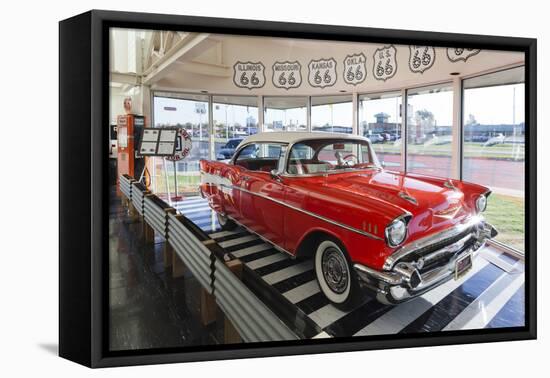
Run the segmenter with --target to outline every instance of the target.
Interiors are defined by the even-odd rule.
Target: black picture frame
[[[93,10],[59,22],[59,219],[59,356],[90,367],[99,367],[286,355],[488,342],[535,339],[537,334],[536,301],[536,209],[537,204],[536,181],[536,139],[537,39],[353,27],[213,18]],[[110,27],[196,31],[244,35],[420,45],[507,50],[525,52],[526,80],[525,122],[530,126],[526,129],[525,232],[526,302],[524,327],[405,335],[395,335],[260,343],[119,352],[109,352],[107,328],[108,294],[108,179],[109,99],[108,32]]]

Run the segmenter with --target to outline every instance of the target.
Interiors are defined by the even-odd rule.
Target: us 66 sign
[[[265,84],[266,79],[265,76],[265,66],[260,62],[250,62],[239,62],[235,63],[234,68],[234,74],[233,79],[234,83],[237,87],[251,89],[258,88],[262,88]]]
[[[344,81],[348,84],[356,85],[362,83],[365,79],[367,75],[366,60],[366,56],[362,53],[357,54],[349,55],[344,59]]]
[[[336,65],[336,60],[332,58],[327,59],[311,60],[308,66],[309,71],[308,74],[308,79],[309,83],[312,87],[316,87],[323,88],[333,86],[336,82],[337,78]]]

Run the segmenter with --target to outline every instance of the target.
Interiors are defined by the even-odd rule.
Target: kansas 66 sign
[[[337,78],[336,67],[336,60],[332,58],[327,59],[311,60],[308,66],[308,80],[309,84],[313,87],[324,88],[333,86],[336,82]]]
[[[192,147],[192,141],[190,136],[185,129],[179,127],[176,139],[176,146],[174,155],[165,157],[166,160],[173,161],[177,161],[182,160],[190,154]]]
[[[233,79],[234,83],[237,87],[250,89],[258,88],[262,88],[265,84],[266,79],[265,76],[265,66],[260,62],[248,62],[239,62],[235,63],[234,68],[234,72]]]
[[[365,79],[367,75],[366,60],[366,56],[362,53],[357,54],[349,55],[344,59],[344,81],[348,84],[356,85],[362,83]]]
[[[391,78],[396,75],[397,69],[397,58],[396,60],[397,49],[392,45],[388,45],[390,46],[385,46],[376,50],[373,57],[374,62],[373,69],[373,75],[375,79],[385,81]]]

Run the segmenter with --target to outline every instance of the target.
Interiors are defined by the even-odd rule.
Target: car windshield
[[[379,167],[378,161],[368,142],[360,139],[355,140],[345,139],[314,139],[304,141],[294,144],[290,152],[288,163],[288,173],[293,174],[319,174],[336,172],[344,170],[357,169],[363,169]]]
[[[236,139],[232,140],[229,140],[224,147],[230,149],[235,149],[239,144],[242,140],[243,139]]]

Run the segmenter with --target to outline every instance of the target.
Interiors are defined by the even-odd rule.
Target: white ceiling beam
[[[173,48],[155,62],[152,67],[148,68],[144,73],[143,83],[149,85],[159,80],[168,74],[174,67],[175,62],[184,58],[191,59],[199,55],[207,49],[211,47],[211,43],[207,43],[208,34],[204,33],[199,34],[195,33],[190,33],[183,39],[175,44]]]
[[[176,63],[184,72],[190,73],[208,76],[227,78],[227,77],[231,77],[232,73],[230,67],[224,65],[203,63],[191,62],[183,61],[177,61]]]
[[[110,81],[116,83],[133,85],[133,86],[142,84],[141,83],[141,77],[134,73],[127,73],[111,72],[110,75]]]

